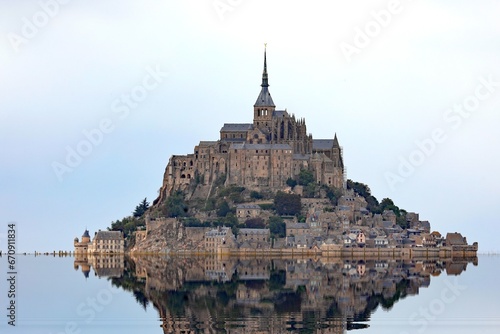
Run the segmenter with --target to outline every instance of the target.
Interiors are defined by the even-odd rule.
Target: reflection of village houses
[[[75,270],[81,269],[81,270],[85,277],[89,277],[90,272],[92,268],[96,276],[101,277],[120,277],[123,275],[124,267],[124,253],[120,254],[116,254],[112,255],[94,254],[86,255],[80,254],[75,255],[74,266]]]
[[[457,275],[466,269],[467,261],[405,260],[384,259],[364,260],[331,258],[309,259],[284,259],[197,257],[150,257],[138,256],[126,261],[135,283],[123,280],[130,275],[114,278],[112,283],[126,287],[134,286],[135,296],[139,292],[159,310],[164,333],[187,333],[195,327],[202,332],[215,332],[223,322],[227,333],[283,333],[310,326],[315,326],[314,333],[345,333],[347,329],[368,321],[370,316],[378,307],[390,308],[401,298],[418,294],[420,288],[428,288],[432,277],[442,274]],[[258,315],[266,314],[267,322],[260,321]]]

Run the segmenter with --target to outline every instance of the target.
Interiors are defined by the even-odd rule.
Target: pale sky
[[[470,242],[479,241],[481,252],[498,252],[496,207],[500,196],[500,155],[495,145],[500,142],[500,62],[500,1],[314,1],[215,0],[111,1],[47,0],[43,1],[0,1],[0,148],[3,156],[0,168],[0,249],[6,251],[7,223],[16,222],[18,251],[73,250],[73,239],[88,228],[91,234],[130,214],[145,196],[152,203],[161,185],[165,167],[171,154],[188,154],[200,140],[217,140],[223,122],[252,122],[254,102],[260,91],[264,42],[267,46],[270,91],[277,107],[306,119],[307,128],[314,138],[332,138],[336,132],[343,149],[348,178],[368,184],[379,201],[388,196],[401,208],[414,211],[441,233],[461,231]]]

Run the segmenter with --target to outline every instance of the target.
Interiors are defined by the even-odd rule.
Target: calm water
[[[500,290],[497,285],[500,261],[498,256],[482,256],[475,262],[372,260],[368,261],[312,259],[234,259],[198,258],[93,258],[76,260],[72,257],[17,256],[16,295],[16,327],[8,326],[8,288],[7,260],[4,255],[0,260],[3,277],[0,284],[2,314],[0,328],[1,333],[278,333],[344,333],[354,330],[358,333],[500,333]]]

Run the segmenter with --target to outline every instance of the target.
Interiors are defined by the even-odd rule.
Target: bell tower
[[[265,44],[264,61],[264,67],[262,77],[261,91],[254,105],[254,114],[253,123],[254,127],[259,128],[264,128],[271,129],[272,117],[275,107],[273,100],[270,93],[268,89],[269,85],[268,81],[267,64],[267,59],[266,54],[267,44]]]

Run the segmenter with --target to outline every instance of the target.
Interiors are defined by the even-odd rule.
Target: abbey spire
[[[265,46],[264,59],[264,67],[262,77],[261,91],[254,106],[255,107],[275,107],[273,100],[268,89],[269,85],[268,80],[267,65],[266,48]]]

